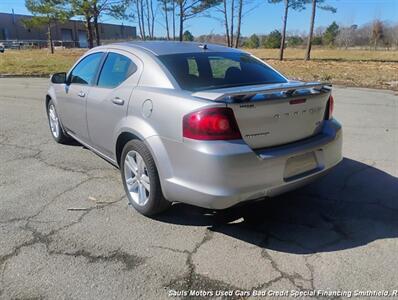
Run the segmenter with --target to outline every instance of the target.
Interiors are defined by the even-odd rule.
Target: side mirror
[[[51,76],[51,82],[55,84],[62,84],[66,83],[66,73],[64,72],[60,72],[62,73],[56,73]]]

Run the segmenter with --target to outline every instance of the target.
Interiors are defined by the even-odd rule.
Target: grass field
[[[80,49],[72,50],[58,50],[53,54],[49,53],[45,48],[40,50],[6,50],[4,53],[0,54],[0,75],[15,75],[38,76],[45,76],[57,72],[67,71],[73,64],[85,51]]]
[[[334,84],[350,86],[381,88],[387,89],[398,90],[398,63],[370,62],[347,62],[325,61],[315,61],[305,62],[297,60],[292,61],[267,60],[268,63],[292,79],[309,81],[316,80],[332,82]]]
[[[383,88],[388,89],[398,90],[398,51],[378,51],[356,50],[321,49],[313,49],[312,54],[313,60],[308,62],[303,61],[304,49],[286,49],[286,60],[282,62],[276,59],[278,56],[278,49],[245,49],[248,51],[261,58],[290,78],[310,81],[314,80],[329,81],[335,84],[351,86]],[[45,50],[10,50],[0,55],[0,75],[46,76],[55,72],[67,71],[76,60],[85,50],[57,50],[55,54],[51,55]]]
[[[343,49],[334,49],[314,48],[311,52],[311,58],[316,61],[320,60],[323,61],[327,60],[340,61],[370,61],[393,62],[398,62],[398,51],[375,50]],[[258,57],[264,59],[277,59],[279,56],[279,49],[243,49],[252,53]],[[304,58],[305,50],[298,48],[286,48],[284,56],[286,60],[301,60]]]

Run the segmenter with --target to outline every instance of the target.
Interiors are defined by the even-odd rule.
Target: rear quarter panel
[[[142,139],[151,152],[158,169],[161,181],[173,176],[173,171],[174,167],[169,164],[172,160],[170,156],[178,156],[178,149],[185,146],[183,142],[182,127],[183,116],[192,111],[209,106],[225,106],[225,104],[210,102],[212,101],[201,100],[190,97],[188,93],[171,89],[141,87],[137,87],[133,92],[129,104],[127,116],[121,121],[116,139],[123,132],[129,132]],[[143,106],[145,101],[150,101],[152,104],[152,113],[148,116],[143,115]],[[171,141],[174,146],[172,150],[168,145]]]
[[[136,87],[133,92],[130,99],[127,116],[121,122],[119,126],[118,134],[124,131],[131,132],[138,136],[142,139],[146,139],[152,136],[158,136],[180,142],[183,140],[182,131],[182,120],[184,115],[192,111],[209,106],[224,106],[226,104],[216,103],[209,101],[192,98],[188,92],[179,91],[172,89],[141,87]],[[149,115],[143,112],[148,110],[144,108],[144,102],[148,103],[152,106],[152,111]]]

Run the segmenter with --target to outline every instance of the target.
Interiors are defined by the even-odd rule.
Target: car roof
[[[127,42],[112,44],[115,46],[120,46],[129,48],[137,48],[148,51],[157,56],[164,55],[172,54],[193,53],[199,53],[204,51],[213,52],[223,52],[242,53],[243,51],[237,49],[231,48],[225,46],[214,44],[210,44],[194,42],[165,41],[133,41],[131,42]],[[206,50],[203,48],[207,48]]]

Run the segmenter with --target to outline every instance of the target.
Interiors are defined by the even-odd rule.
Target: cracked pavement
[[[177,203],[166,213],[154,219],[143,217],[128,207],[118,170],[79,144],[65,146],[56,144],[51,137],[47,122],[43,100],[47,85],[47,79],[18,78],[14,79],[0,79],[0,299],[167,299],[170,290],[232,290],[313,290],[391,290],[398,289],[398,97],[393,92],[358,88],[335,88],[334,93],[336,104],[335,115],[344,126],[344,161],[325,177],[302,189],[268,200],[222,211],[213,211]]]

